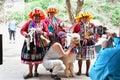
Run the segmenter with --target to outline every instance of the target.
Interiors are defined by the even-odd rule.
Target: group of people
[[[56,8],[52,7],[48,8],[46,12],[47,16],[46,18],[44,12],[37,7],[36,8],[32,10],[29,14],[29,16],[30,20],[26,21],[26,22],[22,27],[20,31],[22,35],[26,38],[32,39],[30,41],[29,47],[30,45],[30,50],[27,49],[27,41],[24,42],[21,55],[22,62],[29,65],[29,73],[25,76],[23,77],[26,79],[30,78],[34,76],[37,77],[39,75],[37,69],[38,69],[38,65],[43,62],[44,63],[43,59],[45,54],[48,53],[45,51],[49,49],[50,51],[47,51],[51,53],[51,52],[51,48],[53,47],[52,46],[56,46],[53,48],[57,48],[52,50],[56,50],[54,51],[52,51],[53,52],[55,53],[52,54],[56,53],[55,52],[60,51],[59,53],[58,57],[54,55],[53,55],[53,56],[58,58],[63,56],[60,56],[62,55],[68,55],[69,51],[73,48],[73,44],[71,47],[70,45],[70,50],[68,50],[68,52],[63,51],[62,46],[61,48],[62,43],[66,43],[65,42],[63,35],[64,34],[66,34],[64,28],[63,29],[64,25],[64,24],[60,19],[55,17],[55,14],[59,13],[58,12],[58,10]],[[59,63],[62,63],[58,61],[56,64],[54,63],[55,66],[56,65],[60,66]],[[48,45],[46,42],[47,39],[51,41],[50,42]],[[32,32],[30,31],[33,31],[32,37],[33,38],[29,38],[32,36],[30,35]],[[57,78],[58,80],[59,77],[54,76],[54,78]],[[34,75],[33,72],[32,73],[34,67],[35,68],[34,71]],[[44,40],[41,36],[41,35],[44,36]],[[58,41],[60,43],[55,43]],[[61,55],[59,54],[60,53],[63,53]],[[53,68],[53,71],[55,74],[54,70]],[[58,34],[59,32],[60,36]]]
[[[70,44],[66,51],[65,49],[64,51],[66,39],[67,35],[66,35],[67,33],[65,29],[65,25],[64,25],[63,21],[58,18],[55,17],[55,14],[59,13],[57,9],[53,7],[49,7],[46,11],[47,17],[45,17],[45,15],[43,11],[38,8],[33,9],[29,14],[29,16],[30,20],[26,21],[26,22],[22,27],[20,31],[22,35],[26,38],[30,38],[31,39],[30,43],[30,50],[27,49],[27,42],[25,41],[23,45],[21,56],[21,58],[22,62],[29,65],[29,73],[23,77],[26,79],[34,77],[33,76],[37,77],[39,74],[37,70],[40,63],[43,63],[43,66],[52,73],[51,77],[55,79],[53,80],[61,80],[61,79],[57,74],[59,70],[64,70],[65,68],[62,61],[59,59],[63,57],[63,56],[67,56],[72,50],[72,49],[76,47],[78,45],[72,44]],[[89,22],[93,19],[93,15],[91,13],[87,12],[88,13],[80,13],[75,17],[76,23],[74,26],[73,31],[72,33],[80,36],[80,42],[81,46],[78,47],[78,52],[77,56],[79,69],[77,73],[77,75],[79,75],[81,74],[82,62],[84,60],[86,60],[86,76],[89,76],[90,60],[94,58],[95,46],[96,41],[98,40],[99,36],[94,30],[95,25],[92,23]],[[92,74],[91,72],[90,76],[93,80],[97,80],[99,79],[98,77],[94,78],[93,77],[92,75],[95,73],[95,75],[97,71],[94,71],[94,68],[91,70],[95,72]],[[44,39],[42,38],[41,37],[42,34],[45,38],[50,40],[50,42],[48,45]],[[31,37],[29,34],[30,31],[33,30],[34,27],[33,35],[32,33],[32,38],[29,37]],[[33,68],[35,68],[34,71],[33,73]],[[105,79],[101,79],[99,80],[103,80]],[[74,54],[74,51],[73,52]]]

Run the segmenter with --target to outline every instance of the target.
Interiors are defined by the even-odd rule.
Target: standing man
[[[13,18],[9,23],[8,25],[9,37],[9,41],[10,39],[9,43],[13,43],[11,42],[15,43],[15,35],[16,31],[17,23]],[[13,41],[12,39],[13,37]]]

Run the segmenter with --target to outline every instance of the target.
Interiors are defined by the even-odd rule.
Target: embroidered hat
[[[41,20],[45,19],[45,16],[43,11],[41,10],[39,10],[41,9],[37,7],[33,9],[29,14],[29,18],[33,19],[32,18],[34,17],[32,16],[39,15]]]
[[[79,13],[78,14],[75,18],[76,22],[80,22],[80,21],[83,17],[87,17],[89,19],[86,19],[90,22],[93,18],[93,15],[89,12],[81,13],[83,12]]]
[[[53,6],[49,6],[47,10],[46,9],[46,14],[50,13],[54,13],[57,14],[58,12],[58,10]]]

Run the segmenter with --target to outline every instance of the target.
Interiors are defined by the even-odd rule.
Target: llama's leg
[[[70,63],[70,68],[69,66],[70,72],[74,78],[76,76],[74,70],[74,68],[73,63]]]
[[[68,79],[69,75],[69,65],[64,65],[66,66],[65,71],[65,77],[67,77]]]

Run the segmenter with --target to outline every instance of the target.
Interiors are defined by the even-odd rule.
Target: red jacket
[[[29,25],[32,20],[30,20],[26,21],[26,22],[22,27],[20,31],[21,34],[24,35],[24,32],[28,33],[28,29]],[[50,35],[49,34],[48,28],[46,24],[42,21],[41,21],[43,24],[43,30],[42,31],[46,33],[46,36]]]

